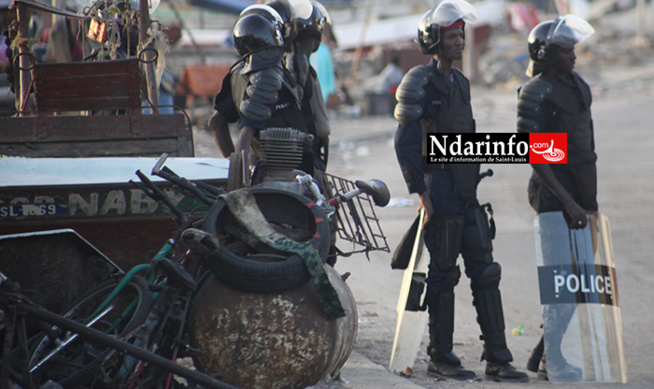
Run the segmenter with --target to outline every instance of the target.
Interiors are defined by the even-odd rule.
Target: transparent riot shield
[[[589,216],[589,222],[585,229],[569,229],[561,211],[537,214],[534,225],[540,294],[542,308],[546,363],[548,379],[552,382],[603,382],[626,383],[627,379],[622,337],[622,330],[617,283],[608,218],[601,214]]]

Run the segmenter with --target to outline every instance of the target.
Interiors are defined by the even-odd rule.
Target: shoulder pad
[[[551,93],[553,88],[551,84],[546,80],[540,77],[534,77],[521,87],[519,94],[519,99],[524,99],[538,103],[540,103],[545,99],[547,95]]]
[[[429,82],[430,74],[426,66],[422,65],[410,69],[403,78],[396,92],[396,98],[398,102],[413,103],[421,101],[424,96],[424,91],[423,87]]]
[[[411,68],[403,78],[396,92],[396,96],[397,104],[394,113],[396,119],[402,124],[406,124],[416,120],[421,116],[423,112],[422,105],[425,94],[424,86],[429,83],[430,73],[426,66],[422,65]]]
[[[542,110],[542,103],[552,91],[552,85],[548,82],[540,77],[534,77],[518,90],[518,105],[517,109],[518,119],[517,126],[518,132],[534,132],[540,130],[537,120],[541,114]]]

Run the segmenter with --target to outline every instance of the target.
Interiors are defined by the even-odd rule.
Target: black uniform
[[[593,125],[590,108],[592,98],[589,86],[575,71],[561,78],[541,74],[528,81],[519,91],[518,120],[518,132],[567,132],[567,164],[555,164],[549,165],[557,179],[580,207],[588,211],[598,211],[597,196],[596,154],[595,150]],[[529,183],[529,201],[536,212],[565,211],[563,205],[545,186],[534,171]]]
[[[460,277],[460,270],[456,264],[459,253],[463,256],[466,275],[470,278],[478,319],[485,342],[484,357],[489,361],[500,363],[511,362],[512,356],[506,345],[501,300],[498,287],[501,276],[501,267],[493,262],[491,240],[487,216],[476,198],[479,164],[426,164],[426,141],[428,133],[475,133],[475,123],[472,115],[469,82],[458,69],[452,67],[452,75],[448,76],[438,70],[436,61],[432,59],[429,65],[415,67],[406,74],[397,92],[398,104],[394,113],[400,123],[395,138],[395,150],[402,172],[410,193],[428,192],[434,210],[425,229],[425,242],[430,254],[426,301],[430,315],[430,335],[431,343],[429,353],[434,361],[460,365],[458,358],[452,354],[452,341],[454,310],[454,296],[453,289]]]

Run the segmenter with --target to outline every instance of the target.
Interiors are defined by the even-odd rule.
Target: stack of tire
[[[202,229],[220,238],[221,244],[219,252],[207,263],[218,279],[235,288],[255,292],[278,292],[293,289],[305,283],[310,277],[302,259],[297,255],[277,252],[261,244],[251,248],[252,242],[244,242],[235,237],[230,231],[243,228],[232,213],[223,199],[219,199],[208,212]],[[330,242],[330,229],[329,222],[324,212],[307,197],[287,191],[254,187],[251,191],[264,217],[276,231],[294,240],[307,242],[316,249],[324,264],[327,258]]]
[[[189,329],[192,345],[201,351],[194,359],[197,369],[209,374],[219,374],[224,381],[238,387],[257,388],[304,388],[325,379],[329,380],[336,377],[349,356],[356,337],[358,319],[354,299],[347,285],[331,266],[323,265],[347,315],[330,321],[323,312],[303,259],[297,254],[277,251],[253,239],[249,239],[245,229],[231,212],[225,200],[219,199],[211,208],[204,221],[203,229],[219,238],[221,244],[219,250],[204,262],[212,271],[203,281],[195,297],[189,320]],[[251,188],[250,190],[266,220],[278,232],[295,241],[308,242],[319,254],[324,264],[327,259],[331,243],[329,220],[321,209],[309,198],[289,191],[267,188]]]

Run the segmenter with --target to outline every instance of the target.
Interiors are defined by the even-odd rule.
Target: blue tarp
[[[239,14],[245,8],[250,5],[255,4],[255,1],[245,0],[190,0],[189,4],[198,7],[218,12],[221,12],[233,14]]]

